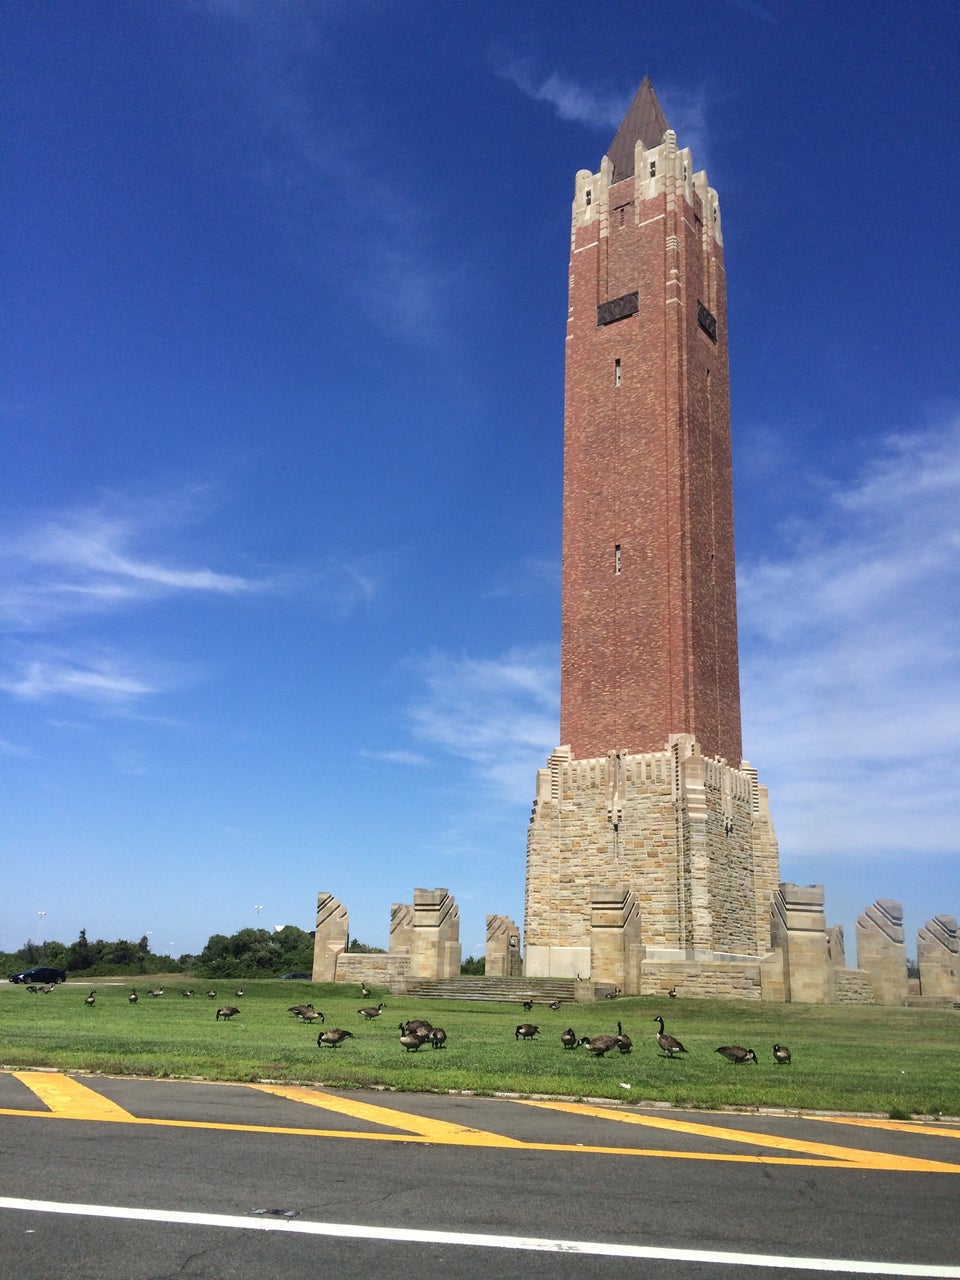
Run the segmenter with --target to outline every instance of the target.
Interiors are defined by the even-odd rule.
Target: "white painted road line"
[[[942,1277],[960,1280],[960,1266],[949,1266],[753,1254],[528,1237],[519,1237],[316,1222],[294,1219],[254,1217],[115,1206],[52,1202],[0,1196],[0,1209],[52,1213],[56,1214],[246,1230],[275,1231],[361,1240],[454,1245],[469,1247],[674,1261],[881,1276],[916,1277]]]

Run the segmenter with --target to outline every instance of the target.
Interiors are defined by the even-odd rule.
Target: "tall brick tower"
[[[672,733],[693,734],[705,753],[739,764],[741,755],[725,284],[718,200],[702,172],[694,176],[690,153],[677,148],[648,78],[644,80],[597,174],[578,173],[573,211],[566,360],[561,739],[581,759],[619,748],[633,752],[661,749]]]
[[[770,910],[779,882],[778,852],[764,789],[741,756],[725,279],[718,197],[667,124],[649,79],[644,80],[597,172],[578,172],[573,203],[566,350],[561,692],[561,743],[539,775],[528,837],[524,967],[528,976],[578,977],[631,990],[761,994],[761,961],[770,951]]]

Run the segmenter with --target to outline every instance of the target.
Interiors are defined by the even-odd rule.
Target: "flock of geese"
[[[621,1021],[617,1021],[617,1034],[600,1034],[592,1036],[578,1036],[572,1027],[566,1028],[559,1036],[564,1051],[583,1048],[594,1057],[602,1058],[613,1049],[624,1055],[632,1052],[633,1040],[623,1029]],[[436,1050],[446,1048],[447,1032],[424,1019],[411,1019],[398,1025],[400,1046],[407,1052],[416,1052],[429,1043]],[[652,1020],[657,1024],[656,1043],[662,1057],[672,1060],[688,1052],[682,1042],[673,1035],[666,1033],[662,1016],[658,1015]],[[734,1065],[759,1062],[755,1050],[738,1044],[718,1046],[715,1051]],[[349,1030],[337,1027],[321,1030],[317,1039],[318,1047],[335,1049],[355,1034]],[[290,1006],[288,1010],[302,1023],[325,1022],[324,1013],[307,1003]],[[515,1025],[516,1041],[531,1041],[541,1034],[539,1025],[526,1022]],[[387,1006],[382,1001],[376,1005],[364,1005],[356,1011],[365,1023],[373,1022]],[[788,1065],[793,1061],[790,1049],[776,1042],[773,1046],[773,1057],[776,1065]],[[231,1019],[241,1011],[236,1005],[220,1005],[216,1011],[216,1021]],[[146,992],[149,997],[160,998],[166,993],[161,985]],[[92,989],[85,999],[86,1006],[94,1006],[97,993]],[[128,995],[128,1002],[133,1005],[140,1000],[135,987]],[[195,995],[194,991],[182,988],[179,994],[186,999]],[[562,1002],[554,999],[546,1007],[558,1011]],[[534,1009],[533,1000],[522,1001],[522,1007],[527,1011]],[[361,998],[369,998],[371,992],[364,984],[361,988]],[[53,987],[28,987],[27,990],[49,992]],[[216,999],[217,990],[211,989],[206,992],[207,998]],[[244,988],[237,988],[235,997],[243,997]],[[667,993],[674,997],[675,989]]]

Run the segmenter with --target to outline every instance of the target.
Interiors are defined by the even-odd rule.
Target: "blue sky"
[[[0,949],[38,937],[150,937],[153,951],[179,954],[249,924],[311,926],[318,889],[340,897],[361,940],[386,945],[390,903],[410,901],[414,887],[448,886],[460,906],[464,954],[481,950],[487,912],[522,917],[526,828],[537,770],[557,743],[563,350],[570,204],[576,170],[596,168],[637,85],[649,73],[671,124],[720,193],[728,277],[745,753],[769,786],[784,879],[826,885],[828,921],[845,924],[851,963],[855,916],[878,896],[905,903],[908,951],[929,915],[960,912],[960,571],[960,391],[957,356],[960,8],[951,0],[896,3],[669,0],[535,3],[49,2],[9,0],[0,16],[2,339],[0,343],[0,843],[4,865]]]

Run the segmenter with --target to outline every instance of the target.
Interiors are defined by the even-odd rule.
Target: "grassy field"
[[[762,1106],[878,1113],[903,1118],[914,1114],[960,1116],[960,1011],[783,1005],[627,998],[591,1005],[566,1004],[558,1012],[538,1004],[531,1014],[514,1004],[410,999],[376,991],[365,1001],[355,989],[287,981],[248,981],[240,998],[234,982],[214,982],[218,997],[207,998],[208,983],[152,979],[133,1006],[128,1001],[131,983],[98,980],[94,1006],[83,1003],[91,987],[70,981],[47,995],[0,982],[0,1066],[239,1081],[262,1079],[416,1091],[508,1092],[662,1102],[694,1107]],[[632,1053],[596,1059],[582,1049],[564,1051],[558,1034],[569,1025],[579,1034],[615,1033],[618,1019],[635,1042]],[[398,1044],[398,1023],[419,1016],[448,1031],[447,1048],[408,1053]],[[343,1027],[355,1034],[337,1049],[317,1048],[318,1024],[303,1024],[286,1010],[307,1001],[325,1014],[324,1028]],[[659,1012],[689,1053],[668,1061],[657,1050],[655,1017]],[[733,1066],[714,1051],[731,1042],[754,1048],[760,1063]],[[528,1043],[514,1038],[517,1023],[537,1023],[541,1035]],[[774,1041],[791,1047],[793,1064],[776,1066],[771,1052]],[[381,1017],[366,1024],[357,1009],[384,1000]],[[240,1013],[229,1021],[215,1021],[221,1004],[239,1005]],[[149,998],[148,987],[163,984],[165,995]],[[198,993],[188,1000],[178,993],[188,984]]]

